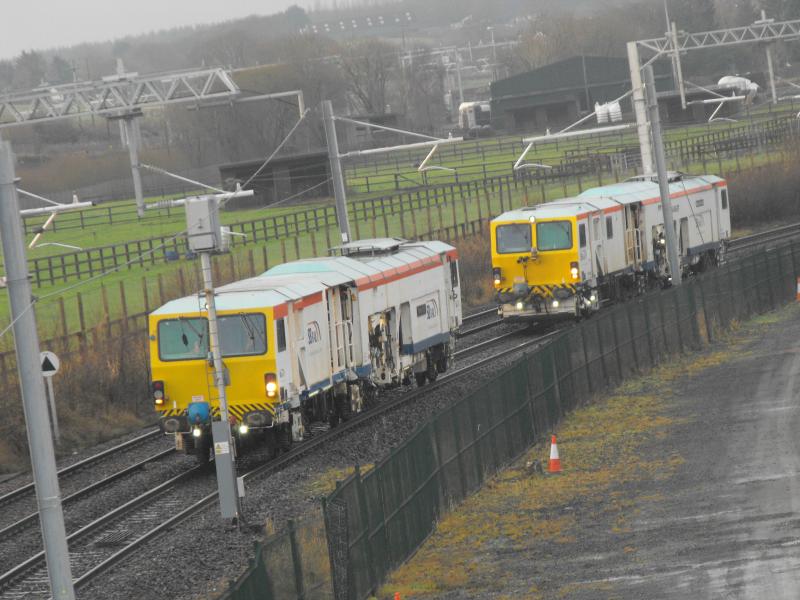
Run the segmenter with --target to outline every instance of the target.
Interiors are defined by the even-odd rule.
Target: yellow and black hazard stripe
[[[540,285],[531,285],[532,293],[545,297],[552,297],[554,293],[557,289],[567,289],[572,294],[576,294],[577,290],[576,286],[571,284],[562,284],[556,285],[542,284]]]
[[[275,407],[269,404],[253,403],[231,403],[228,408],[230,413],[235,416],[238,420],[242,420],[245,415],[252,412],[263,411],[269,412],[274,418],[275,412]]]
[[[230,413],[241,420],[245,414],[252,412],[263,411],[269,412],[273,417],[275,414],[275,407],[269,404],[255,403],[230,403],[228,407]],[[186,409],[166,409],[157,411],[161,417],[172,417],[186,415]],[[214,417],[219,417],[220,413],[219,405],[211,408],[211,415]]]
[[[162,417],[170,417],[179,416],[185,413],[185,409],[167,409],[163,410],[156,410]]]

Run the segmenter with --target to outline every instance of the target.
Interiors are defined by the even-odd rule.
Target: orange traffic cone
[[[561,473],[562,469],[557,446],[556,440],[556,436],[552,434],[551,440],[550,461],[549,459],[548,471],[550,474],[554,474]]]
[[[394,596],[394,600],[401,600],[401,596],[399,592],[395,592]]]

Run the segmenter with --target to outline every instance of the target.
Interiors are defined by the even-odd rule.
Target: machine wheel
[[[206,436],[203,437],[195,443],[195,456],[198,464],[202,466],[207,465],[210,461],[211,445]]]
[[[346,422],[351,418],[352,414],[352,409],[349,397],[345,396],[346,397],[340,397],[336,399],[336,405],[337,413],[341,422]]]
[[[276,435],[277,449],[281,452],[287,452],[291,449],[292,443],[292,433],[290,425],[282,425]]]
[[[427,381],[427,373],[425,372],[420,372],[414,374],[416,382],[418,387],[421,387],[425,385]]]
[[[436,362],[436,368],[439,373],[445,373],[447,370],[449,365],[449,361],[446,354],[440,357]]]
[[[429,360],[427,370],[426,372],[427,378],[430,382],[434,382],[438,376],[438,372],[437,367],[435,362]]]

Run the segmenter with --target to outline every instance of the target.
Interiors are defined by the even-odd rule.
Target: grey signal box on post
[[[203,196],[192,198],[187,198],[185,204],[187,223],[187,233],[189,249],[194,252],[212,252],[220,249],[222,244],[222,232],[219,217],[219,199],[213,196]]]

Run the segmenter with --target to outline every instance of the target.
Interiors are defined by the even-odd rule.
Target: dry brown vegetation
[[[798,160],[769,164],[744,171],[728,178],[730,190],[732,223],[734,228],[748,228],[758,224],[797,220],[800,216],[800,172]]]
[[[62,360],[61,369],[54,379],[54,385],[62,442],[58,452],[62,455],[114,438],[140,427],[153,420],[152,410],[147,399],[147,361],[144,335],[138,334],[127,337],[101,341],[82,351],[76,350],[68,354],[61,352]],[[0,399],[0,408],[5,416],[0,425],[0,472],[26,470],[29,464],[26,431],[17,377],[13,376],[4,380]]]
[[[454,242],[459,252],[459,265],[461,277],[461,287],[463,303],[465,308],[484,305],[492,301],[494,295],[491,278],[491,254],[488,231],[488,227],[485,233],[470,236]]]

